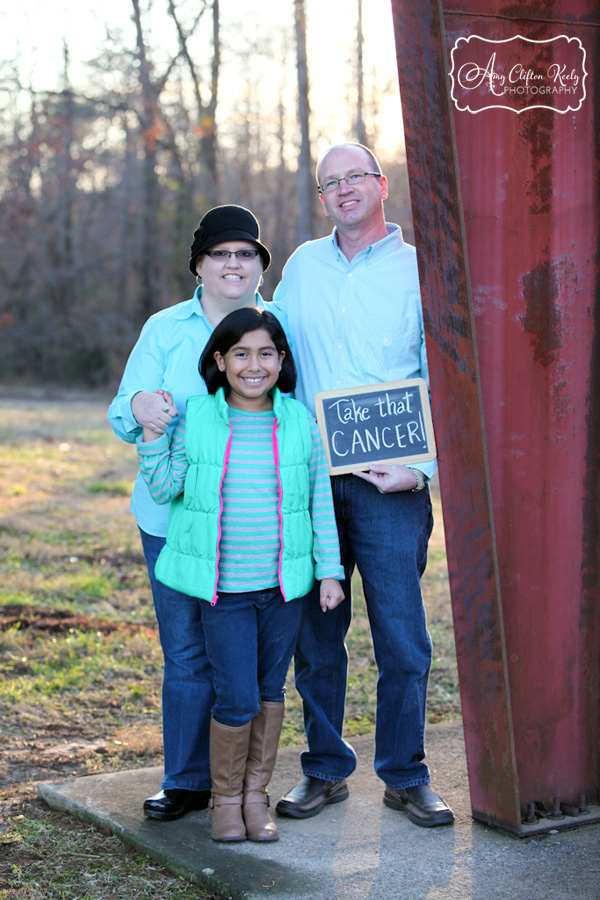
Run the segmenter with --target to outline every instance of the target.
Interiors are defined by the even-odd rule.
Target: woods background
[[[0,71],[0,381],[51,382],[95,386],[116,383],[143,322],[156,310],[191,297],[195,286],[187,266],[192,233],[202,215],[214,204],[237,203],[249,207],[260,220],[262,238],[274,255],[261,292],[269,300],[288,256],[300,242],[329,232],[330,224],[319,209],[314,177],[315,161],[328,143],[358,139],[374,148],[391,183],[386,218],[402,225],[406,240],[413,241],[405,162],[401,147],[384,146],[385,98],[397,91],[395,72],[364,64],[363,0],[336,3],[337,15],[351,25],[352,40],[344,47],[346,62],[331,74],[346,101],[336,104],[335,115],[314,121],[315,100],[326,109],[332,82],[313,76],[314,59],[339,39],[341,30],[308,18],[304,0],[281,0],[282,24],[269,21],[268,4],[244,4],[236,22],[221,23],[227,0],[121,0],[127,28],[106,24],[98,33],[98,54],[76,67],[71,59],[77,50],[64,39],[62,68],[56,89],[40,89],[30,70],[24,71],[19,52],[2,61]],[[26,45],[27,32],[18,37]]]

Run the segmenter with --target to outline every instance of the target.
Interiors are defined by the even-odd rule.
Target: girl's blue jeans
[[[279,587],[259,591],[239,593],[220,593],[215,606],[201,600],[201,615],[208,655],[213,671],[216,700],[211,714],[221,724],[238,728],[260,713],[260,701],[283,702],[286,676],[294,651],[305,599],[301,598],[285,603]]]
[[[211,786],[209,760],[209,732],[211,711],[214,701],[213,676],[206,649],[201,617],[201,605],[206,603],[171,589],[156,580],[154,572],[156,561],[166,538],[150,535],[140,529],[142,544],[149,574],[164,660],[163,687],[162,694],[164,766],[162,789],[209,790]]]

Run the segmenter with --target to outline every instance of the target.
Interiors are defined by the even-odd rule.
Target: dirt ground
[[[0,753],[0,775],[1,779],[0,814],[2,818],[19,815],[22,805],[37,799],[37,784],[41,781],[90,774],[90,768],[106,770],[105,763],[111,758],[120,764],[131,764],[127,757],[131,755],[124,747],[120,753],[114,738],[98,738],[98,727],[94,718],[90,718],[87,708],[79,708],[76,702],[49,719],[42,711],[37,715],[35,708],[15,708],[13,717],[4,717],[1,728]],[[144,624],[110,622],[62,611],[55,611],[40,607],[12,605],[0,607],[0,633],[16,627],[34,637],[41,635],[64,635],[73,631],[105,634],[151,632],[157,637],[157,631]],[[159,765],[162,761],[160,739],[154,745],[146,744],[143,754],[143,765]],[[104,700],[109,707],[119,708],[119,700]]]

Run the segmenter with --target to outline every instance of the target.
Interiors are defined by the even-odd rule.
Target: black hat
[[[263,270],[267,269],[271,260],[270,251],[259,241],[260,229],[257,219],[249,210],[237,205],[222,205],[209,210],[204,216],[194,234],[189,265],[191,273],[196,276],[196,265],[198,257],[201,253],[219,243],[231,240],[244,240],[253,243],[259,252],[263,263]]]

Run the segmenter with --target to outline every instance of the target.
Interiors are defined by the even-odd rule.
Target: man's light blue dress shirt
[[[201,354],[213,330],[202,309],[200,299],[202,291],[200,286],[191,299],[159,311],[146,322],[128,360],[118,393],[109,408],[108,417],[115,434],[124,441],[135,443],[142,433],[142,428],[131,412],[131,401],[137,392],[161,389],[171,392],[179,413],[185,413],[187,397],[207,394],[206,386],[198,371],[198,365]],[[131,509],[140,528],[149,534],[162,537],[166,536],[170,505],[158,505],[151,498],[146,484],[138,472],[131,500]],[[261,296],[255,294],[256,306],[264,306]]]
[[[298,383],[294,394],[315,414],[314,397],[317,392],[419,377],[429,382],[422,309],[415,248],[405,243],[399,226],[387,223],[388,235],[359,253],[349,262],[337,243],[336,228],[330,236],[301,245],[288,260],[269,308],[281,321],[293,351],[298,371]],[[430,479],[438,464],[434,461],[419,463],[418,468]]]

